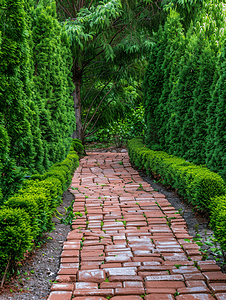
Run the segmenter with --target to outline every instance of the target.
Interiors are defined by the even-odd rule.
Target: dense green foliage
[[[157,3],[150,3],[153,1],[129,1],[119,0],[87,1],[80,0],[76,1],[70,1],[63,0],[57,1],[58,13],[59,18],[65,22],[65,27],[71,43],[71,50],[73,58],[73,77],[74,89],[73,96],[77,126],[72,138],[78,138],[82,140],[96,132],[100,126],[105,127],[106,125],[123,117],[123,113],[126,112],[128,107],[134,107],[138,104],[132,92],[128,97],[123,97],[124,91],[129,87],[135,87],[136,91],[137,83],[141,78],[145,69],[146,55],[149,51],[152,41],[150,37],[152,35],[150,28],[157,28],[159,23],[159,18],[161,9]]]
[[[75,127],[75,122],[73,108],[73,101],[71,95],[73,88],[71,80],[71,71],[72,61],[69,40],[66,35],[65,28],[62,29],[57,19],[56,12],[56,8],[54,2],[40,3],[32,13],[32,35],[34,46],[33,57],[34,69],[34,81],[35,89],[34,102],[38,105],[40,118],[40,129],[42,134],[43,148],[44,154],[42,164],[38,163],[37,168],[40,173],[47,169],[55,162],[64,159],[66,154],[69,149],[71,141],[70,135]]]
[[[178,193],[181,195],[191,203],[198,209],[210,213],[212,225],[216,236],[221,244],[222,248],[226,250],[225,232],[226,228],[225,216],[226,212],[225,202],[226,188],[224,181],[219,175],[209,170],[204,166],[198,166],[183,159],[166,153],[162,151],[154,151],[146,147],[143,143],[141,138],[134,138],[128,142],[128,150],[130,158],[135,165],[140,168],[145,168],[146,172],[151,175],[154,174],[162,177],[163,184],[172,186],[173,188],[178,189]]]
[[[25,6],[27,4],[22,0],[14,1],[6,0],[0,4],[0,31],[1,35],[0,48],[0,104],[1,108],[0,121],[0,147],[1,151],[0,162],[0,186],[6,199],[20,188],[24,177],[24,173],[44,173],[53,163],[63,160],[69,151],[71,140],[71,135],[75,127],[72,96],[71,70],[72,60],[70,55],[69,40],[57,19],[54,2],[40,2],[36,8]]]
[[[13,265],[19,260],[23,259],[23,255],[26,250],[31,250],[37,240],[41,237],[43,233],[53,230],[54,226],[52,218],[57,206],[61,203],[61,198],[62,192],[69,186],[74,170],[79,166],[79,159],[76,146],[72,147],[66,159],[60,163],[57,163],[51,167],[50,171],[42,175],[33,175],[30,179],[26,181],[22,189],[12,197],[5,201],[0,211],[0,259],[1,265],[0,270],[4,270],[8,261]]]
[[[146,127],[144,116],[144,108],[141,104],[135,109],[133,108],[126,112],[124,118],[115,121],[104,128],[100,128],[93,136],[89,141],[98,141],[102,143],[110,143],[114,144],[118,147],[125,146],[128,139],[138,136],[144,136]]]
[[[215,236],[221,243],[222,248],[225,250],[226,248],[226,237],[225,233],[226,229],[226,196],[223,196],[219,197],[215,197],[211,199],[210,205],[209,207],[211,216],[211,220],[210,224],[214,231]]]
[[[144,81],[145,116],[147,127],[145,141],[147,146],[154,150],[162,150],[198,164],[206,164],[210,170],[218,172],[222,177],[226,178],[225,110],[225,77],[225,43],[221,42],[226,38],[223,31],[225,24],[225,14],[222,2],[215,0],[210,0],[205,3],[200,3],[200,11],[195,14],[194,19],[190,21],[190,26],[182,21],[178,6],[176,11],[171,9],[164,26],[159,28],[158,32],[154,35],[155,39],[152,48]]]

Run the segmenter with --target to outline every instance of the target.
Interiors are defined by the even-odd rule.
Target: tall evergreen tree
[[[208,109],[208,113],[210,114],[212,109],[214,110],[214,114],[213,118],[209,120],[209,126],[216,121],[216,125],[215,123],[212,130],[208,132],[213,136],[212,144],[212,148],[208,149],[210,150],[209,154],[207,158],[208,167],[212,170],[219,173],[223,178],[226,178],[226,150],[225,152],[226,146],[226,89],[225,85],[226,75],[226,42],[224,42],[224,49],[222,54],[220,58],[221,62],[220,69],[220,76],[217,82],[216,87],[213,93],[212,102]],[[208,138],[210,139],[210,135]]]
[[[200,72],[196,87],[193,94],[194,102],[191,108],[191,116],[192,122],[191,126],[193,126],[192,135],[190,139],[190,146],[186,156],[189,161],[192,161],[197,164],[205,164],[206,156],[206,151],[205,146],[207,135],[207,126],[206,122],[207,118],[207,109],[209,104],[211,100],[210,87],[213,82],[213,78],[216,66],[216,53],[211,49],[210,45],[206,45],[200,57]]]
[[[194,124],[193,111],[192,109],[194,105],[194,101],[193,94],[196,88],[199,76],[201,64],[200,66],[200,57],[202,52],[202,48],[205,47],[205,36],[194,33],[191,40],[194,42],[191,45],[190,52],[190,56],[182,74],[184,81],[182,81],[183,87],[179,90],[182,94],[181,101],[185,104],[183,105],[184,109],[183,110],[179,110],[181,114],[179,119],[180,119],[179,123],[181,127],[179,147],[182,149],[178,154],[188,159],[190,157],[189,152],[193,143]]]
[[[207,108],[207,118],[206,120],[207,132],[205,150],[206,155],[206,159],[205,161],[208,168],[213,171],[217,171],[217,165],[215,159],[214,152],[215,148],[214,139],[215,131],[216,129],[217,115],[216,111],[219,97],[219,92],[221,88],[219,86],[220,82],[219,79],[222,73],[221,64],[224,60],[223,53],[221,53],[217,58],[217,63],[215,71],[213,78],[213,82],[211,87],[210,90],[211,100]]]
[[[187,151],[184,157],[197,163],[205,163],[205,147],[204,147],[207,135],[206,130],[207,107],[211,100],[210,91],[216,66],[216,56],[219,50],[219,46],[221,39],[221,32],[225,22],[222,3],[215,0],[210,0],[207,5],[205,11],[201,11],[197,17],[196,26],[196,32],[199,41],[202,41],[201,52],[197,54],[200,71],[199,77],[193,95],[192,100],[193,104],[190,106],[183,128],[182,133],[187,143]]]
[[[162,65],[162,71],[164,74],[163,84],[162,91],[156,111],[156,122],[158,130],[158,139],[162,149],[166,149],[167,131],[167,124],[171,116],[170,110],[170,106],[171,102],[169,96],[173,87],[177,75],[179,70],[179,63],[182,55],[183,55],[185,47],[185,40],[184,31],[181,24],[180,20],[180,16],[175,10],[171,10],[171,11],[164,26],[164,30],[166,34],[167,44],[164,55],[164,61]]]
[[[172,103],[171,108],[171,117],[169,121],[168,130],[170,127],[169,142],[168,147],[170,155],[171,154],[182,156],[184,153],[184,146],[182,142],[183,138],[181,134],[181,130],[184,122],[185,115],[188,111],[193,91],[195,84],[195,78],[193,75],[197,76],[197,69],[193,70],[192,60],[193,52],[193,46],[196,41],[197,37],[193,35],[193,25],[192,23],[190,29],[186,36],[186,42],[187,46],[179,64],[179,71],[176,83],[173,88],[169,96]]]
[[[148,147],[152,146],[158,142],[157,135],[156,112],[158,106],[158,102],[161,95],[163,83],[163,71],[161,67],[163,62],[163,55],[165,48],[165,42],[166,42],[163,29],[160,25],[158,32],[155,36],[155,41],[152,47],[148,65],[144,79],[143,85],[144,93],[145,114],[145,118],[147,125],[147,131],[145,137],[145,142]]]
[[[35,96],[35,103],[37,103],[40,114],[40,125],[42,136],[44,152],[44,157],[43,164],[45,169],[48,169],[51,164],[64,158],[69,149],[71,140],[70,136],[75,128],[75,122],[73,110],[73,101],[70,95],[72,91],[72,85],[69,80],[72,64],[69,42],[64,30],[57,21],[56,9],[55,2],[49,1],[41,1],[33,13],[33,24],[34,60],[34,82],[36,90]]]
[[[0,56],[0,88],[1,124],[5,129],[9,138],[9,156],[14,159],[17,165],[25,167],[32,168],[34,162],[35,152],[29,117],[29,111],[28,104],[29,96],[25,93],[29,88],[30,77],[29,76],[29,60],[30,56],[28,38],[28,29],[26,23],[27,16],[24,7],[24,0],[19,0],[13,1],[9,0],[5,0],[1,3],[0,10],[0,30],[2,33],[2,40]]]

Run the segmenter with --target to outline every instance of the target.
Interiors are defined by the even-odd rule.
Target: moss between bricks
[[[139,168],[144,168],[149,175],[154,174],[160,175],[163,180],[163,184],[172,186],[173,188],[178,189],[179,194],[181,195],[199,210],[209,213],[210,217],[211,225],[214,231],[216,237],[221,245],[222,249],[226,251],[226,188],[224,180],[216,173],[212,172],[204,166],[200,165],[196,165],[176,156],[170,155],[162,151],[154,151],[146,147],[143,143],[143,139],[138,137],[128,141],[128,153],[132,162]]]

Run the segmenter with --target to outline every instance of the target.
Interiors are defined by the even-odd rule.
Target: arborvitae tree
[[[34,59],[34,81],[36,89],[35,96],[35,102],[37,103],[40,113],[40,126],[42,134],[44,153],[44,159],[43,164],[45,169],[48,169],[51,164],[64,158],[70,146],[71,137],[74,127],[75,122],[73,108],[73,101],[71,95],[72,91],[69,80],[72,62],[70,54],[69,42],[65,34],[57,20],[55,2],[49,1],[41,1],[33,13],[33,25]]]
[[[6,128],[5,127],[5,123],[4,118],[2,114],[0,114],[0,170],[1,168],[2,162],[3,162],[7,155],[9,150],[9,139]],[[0,34],[0,54],[1,52],[1,41],[2,43],[1,35],[1,31]],[[0,99],[3,96],[2,93],[1,89],[0,92]],[[1,193],[1,188],[0,190],[0,195]],[[0,197],[1,199],[1,195]]]
[[[166,46],[166,37],[163,29],[161,25],[155,37],[155,44],[153,45],[143,85],[144,86],[145,104],[145,117],[147,124],[147,128],[146,137],[145,141],[148,147],[152,147],[157,141],[157,129],[158,125],[156,121],[156,109],[159,103],[159,99],[161,96],[163,84],[163,74],[162,65],[164,58],[164,54]]]
[[[173,87],[177,75],[179,70],[179,63],[182,55],[183,55],[185,47],[185,40],[184,31],[180,22],[180,15],[176,11],[172,10],[171,11],[164,26],[164,30],[167,38],[167,44],[164,55],[164,61],[162,65],[162,70],[164,73],[164,78],[162,92],[156,112],[156,122],[158,130],[158,139],[162,149],[166,149],[166,145],[165,137],[168,133],[166,128],[168,121],[171,117],[169,96]]]
[[[187,34],[185,42],[187,46],[179,64],[179,71],[176,83],[173,86],[173,88],[169,96],[169,101],[172,103],[170,108],[171,114],[167,127],[169,129],[168,148],[169,153],[172,154],[182,156],[184,152],[181,137],[181,131],[184,121],[184,117],[187,112],[189,108],[192,95],[195,84],[194,73],[191,56],[193,56],[193,46],[197,38],[196,36],[192,35],[193,27],[192,23],[190,29]],[[195,70],[195,74],[198,72]]]
[[[198,63],[200,67],[200,74],[193,95],[193,103],[190,107],[183,126],[182,134],[185,139],[185,144],[188,149],[184,157],[191,161],[198,163],[205,163],[205,146],[204,148],[206,137],[206,129],[207,107],[211,100],[210,92],[210,88],[213,82],[213,77],[216,66],[216,56],[219,50],[219,44],[221,44],[221,32],[225,22],[222,3],[215,0],[210,0],[205,8],[205,12],[201,11],[197,18],[196,25],[196,31],[198,36],[199,46],[202,42],[202,45],[198,47],[202,50],[196,54],[195,61],[198,57]]]
[[[195,42],[191,44],[190,52],[191,50],[191,54],[186,66],[185,65],[184,71],[182,76],[185,76],[183,81],[184,87],[180,90],[182,93],[182,97],[180,97],[182,101],[183,105],[183,111],[180,107],[181,116],[180,114],[180,121],[179,123],[181,127],[180,136],[180,142],[179,146],[181,150],[178,154],[188,159],[190,158],[190,150],[193,143],[194,124],[193,111],[194,100],[193,93],[196,88],[201,66],[200,63],[200,57],[202,52],[202,48],[205,47],[205,39],[203,35],[197,35],[194,33],[192,40]]]
[[[34,80],[34,71],[33,50],[34,46],[32,34],[32,15],[34,8],[35,4],[35,0],[25,0],[25,6],[24,6],[26,13],[26,20],[28,36],[29,54],[28,69],[29,75],[29,80],[25,86],[25,91],[27,98],[27,108],[28,118],[30,123],[32,136],[33,136],[33,146],[35,151],[34,154],[34,160],[33,164],[29,166],[30,173],[42,173],[46,170],[43,165],[44,153],[42,137],[40,126],[40,122],[39,115],[40,113],[37,105],[34,101],[35,89]]]
[[[145,74],[144,83],[143,81],[144,93],[145,118],[146,123],[147,125],[148,123],[147,130],[145,137],[145,142],[148,147],[150,147],[152,142],[153,143],[156,139],[156,126],[154,120],[154,113],[156,106],[157,108],[158,103],[153,101],[154,100],[150,101],[150,99],[153,99],[154,94],[158,90],[156,89],[155,91],[154,84],[154,80],[156,80],[156,68],[155,66],[158,52],[158,48],[156,43],[154,43],[152,47],[151,54],[149,58],[149,64]],[[156,100],[158,99],[158,95],[157,98],[154,98]],[[155,82],[158,83],[158,80]],[[160,75],[160,73],[157,74]],[[152,84],[149,83],[151,82]]]
[[[210,102],[211,101],[210,88],[213,82],[213,78],[216,66],[216,57],[215,53],[208,44],[204,49],[199,59],[200,63],[200,72],[197,84],[193,94],[194,102],[192,107],[190,108],[192,113],[192,121],[193,129],[192,131],[193,133],[190,140],[190,147],[186,156],[189,161],[192,161],[197,164],[205,164],[206,154],[205,146],[207,134],[207,126],[206,122],[207,116],[207,109]]]
[[[208,106],[207,111],[207,118],[206,120],[207,132],[205,150],[206,155],[206,159],[205,161],[208,168],[213,171],[217,171],[217,165],[215,161],[214,150],[215,150],[214,137],[216,128],[217,116],[216,110],[218,102],[219,96],[219,92],[221,88],[219,86],[220,82],[219,79],[222,73],[221,64],[224,60],[223,53],[220,53],[222,54],[218,56],[217,63],[213,79],[213,83],[210,89],[211,100]]]
[[[212,170],[217,172],[224,178],[226,178],[226,88],[225,84],[226,76],[226,42],[224,42],[224,48],[223,52],[221,56],[221,67],[220,76],[217,82],[215,90],[213,94],[212,101],[213,102],[211,106],[214,110],[214,119],[210,120],[212,121],[216,121],[216,125],[214,127],[214,132],[210,132],[212,134],[214,133],[214,138],[212,141],[213,147],[210,152],[208,158],[207,163],[208,161],[208,166]],[[210,108],[209,106],[208,111],[210,115]],[[214,104],[216,105],[214,109]],[[208,124],[210,127],[210,122]],[[211,152],[211,157],[210,155]]]
[[[4,121],[3,124],[9,138],[9,156],[14,159],[17,165],[25,167],[32,168],[35,154],[35,150],[33,144],[33,139],[30,122],[28,114],[28,97],[26,93],[27,89],[29,89],[29,83],[30,79],[29,74],[29,59],[30,57],[28,39],[28,32],[26,22],[27,16],[24,7],[24,0],[18,0],[14,1],[10,0],[4,0],[0,6],[0,31],[2,31],[2,42],[0,54],[0,98],[1,116]]]

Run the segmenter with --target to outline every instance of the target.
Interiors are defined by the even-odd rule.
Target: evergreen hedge
[[[21,187],[25,176],[37,173],[44,174],[52,165],[65,159],[68,153],[72,141],[71,136],[75,128],[74,103],[71,95],[74,88],[71,79],[72,58],[71,57],[69,40],[64,29],[57,20],[55,1],[41,0],[37,5],[34,1],[16,0],[3,0],[0,4],[0,103],[1,110],[0,115],[0,188],[5,199],[9,198]],[[3,198],[0,192],[0,204]]]
[[[223,249],[226,250],[226,237],[225,239],[226,223],[225,219],[226,213],[226,186],[223,179],[217,174],[211,171],[204,166],[198,166],[183,159],[166,153],[162,151],[153,151],[145,146],[142,138],[134,138],[128,142],[128,152],[131,160],[139,169],[144,168],[148,174],[155,174],[160,175],[165,185],[169,185],[178,190],[178,193],[181,195],[191,203],[198,209],[210,214],[211,223],[215,234]]]
[[[206,4],[195,17],[187,31],[183,26],[179,13],[172,9],[168,15],[166,22],[154,35],[154,42],[150,55],[149,62],[143,84],[144,90],[145,112],[147,129],[145,139],[145,144],[153,150],[163,150],[172,155],[176,155],[196,164],[205,164],[211,171],[218,172],[226,181],[226,135],[225,130],[226,126],[225,119],[225,82],[226,50],[225,35],[222,29],[225,25],[225,12],[221,2],[217,0],[208,0]]]
[[[62,193],[70,184],[74,171],[79,165],[79,160],[76,147],[72,147],[66,159],[52,167],[50,171],[42,175],[34,175],[27,181],[19,192],[5,202],[0,211],[0,270],[3,272],[9,259],[11,266],[15,265],[19,260],[23,259],[23,255],[27,250],[30,251],[37,239],[41,237],[43,233],[53,230],[54,226],[52,219],[53,214],[57,207],[61,202]]]

